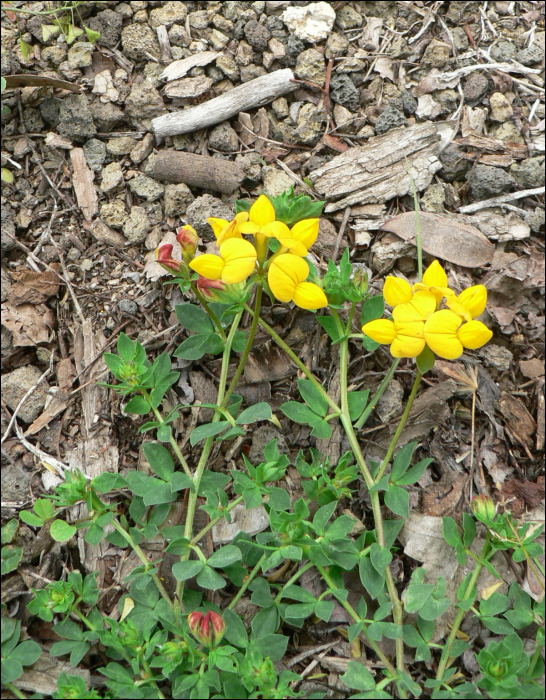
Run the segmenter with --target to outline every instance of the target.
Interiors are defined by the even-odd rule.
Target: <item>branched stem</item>
[[[213,311],[203,295],[192,281],[191,288],[196,297],[201,304],[208,315],[216,327],[217,331],[224,341],[226,341],[227,337],[219,319]]]
[[[191,539],[190,546],[196,545],[209,530],[213,528],[215,524],[225,517],[225,514],[229,513],[236,506],[244,500],[244,496],[240,496],[231,502],[222,514],[210,520],[208,524],[196,535]]]
[[[228,606],[228,609],[232,610],[234,608],[246,591],[248,587],[257,575],[260,570],[262,563],[266,557],[266,553],[264,553],[259,560],[243,583],[241,587]]]
[[[436,677],[436,680],[441,681],[447,666],[450,656],[450,652],[454,641],[467,611],[461,608],[457,613],[449,636],[442,653]],[[478,577],[484,565],[483,562],[488,554],[490,546],[490,534],[488,530],[486,540],[483,546],[480,556],[480,562],[477,563],[467,585],[464,596],[461,603],[470,599],[474,596],[474,591]]]
[[[303,574],[314,566],[313,562],[309,562],[297,570],[291,578],[284,584],[279,592],[275,598],[275,603],[280,602],[285,588],[290,585],[296,582]]]
[[[400,362],[400,358],[394,359],[394,361],[389,370],[381,382],[375,393],[369,402],[364,411],[356,423],[354,427],[359,430],[363,427],[372,412],[375,408],[379,400],[387,388]]]

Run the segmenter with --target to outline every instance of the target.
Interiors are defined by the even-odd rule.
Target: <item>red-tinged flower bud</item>
[[[198,290],[206,300],[214,302],[220,300],[220,293],[226,289],[226,284],[221,280],[209,280],[199,274],[196,284]]]
[[[182,256],[186,262],[190,262],[194,258],[197,247],[198,239],[198,235],[194,228],[190,225],[186,225],[178,229],[176,238],[181,247]]]
[[[225,622],[219,613],[209,611],[204,615],[198,612],[191,613],[188,617],[188,623],[190,630],[196,639],[208,647],[214,647],[220,642],[224,635],[225,631]]]
[[[482,522],[489,523],[495,519],[496,513],[496,507],[493,500],[483,494],[481,494],[473,499],[470,504],[472,510],[476,518]]]
[[[179,274],[184,271],[185,267],[184,263],[180,260],[176,260],[172,258],[173,245],[166,243],[157,248],[155,254],[157,262],[165,269],[174,274]]]

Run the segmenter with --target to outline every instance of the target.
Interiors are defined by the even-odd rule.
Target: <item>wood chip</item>
[[[87,165],[83,149],[81,148],[73,148],[70,153],[73,169],[73,185],[78,203],[86,220],[91,221],[94,216],[98,214],[98,200],[95,188],[93,184],[94,174]]]
[[[50,334],[55,326],[55,315],[54,311],[44,304],[21,304],[16,306],[6,301],[2,306],[2,324],[12,332],[13,336],[13,345],[18,347],[25,346],[34,346],[40,343],[48,343]]]
[[[31,270],[26,270],[12,273],[13,284],[9,287],[8,294],[8,301],[14,305],[27,304],[43,304],[49,297],[57,294],[60,286],[59,276],[54,272],[60,270],[60,265],[52,262],[51,269],[47,269],[43,272],[38,272]]]
[[[432,213],[420,212],[422,246],[424,251],[441,259],[465,267],[473,268],[483,266],[492,261],[495,247],[478,229],[465,223],[457,221]],[[415,212],[406,212],[387,221],[380,230],[392,232],[406,241],[415,242],[416,222]]]
[[[498,403],[498,407],[505,419],[506,423],[510,430],[511,434],[529,448],[533,447],[533,436],[536,430],[536,423],[523,402],[517,397],[504,393],[501,397]]]
[[[174,61],[168,66],[164,70],[160,77],[160,80],[172,81],[183,77],[193,68],[199,66],[205,66],[214,60],[221,53],[214,51],[204,51],[179,60]]]
[[[383,135],[370,138],[365,145],[349,149],[309,175],[317,192],[329,200],[325,212],[331,212],[355,204],[382,203],[396,196],[402,196],[412,191],[409,168],[417,189],[421,190],[429,185],[435,172],[443,166],[438,158],[440,151],[440,137],[436,125],[430,121],[405,128],[394,129]]]

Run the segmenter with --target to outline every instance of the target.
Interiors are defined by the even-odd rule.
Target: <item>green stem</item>
[[[18,698],[24,699],[26,700],[27,696],[21,691],[12,684],[14,683],[4,683],[6,684],[2,684],[14,695]]]
[[[216,327],[218,332],[224,341],[228,338],[227,337],[223,328],[220,321],[214,312],[213,312],[205,298],[193,282],[191,284],[191,288],[199,302],[200,302],[206,312],[209,316]]]
[[[417,372],[412,389],[405,408],[399,423],[391,441],[389,447],[378,472],[375,479],[377,483],[382,477],[396,448],[398,441],[407,421],[417,393],[422,375],[418,369]]]
[[[367,636],[367,628],[365,624],[363,624],[362,632],[366,637],[368,642],[377,655],[394,678],[397,676],[397,672],[389,660],[374,641]],[[353,620],[357,623],[363,622],[362,618],[361,618],[348,601],[336,598]],[[336,587],[327,570],[324,567],[318,566],[316,567],[333,594],[337,587]]]
[[[260,317],[258,320],[259,324],[287,354],[298,367],[313,384],[330,406],[334,412],[339,412],[339,407],[326,391],[321,384],[307,367],[285,342],[275,331],[271,326]],[[244,307],[252,314],[255,313],[247,306]]]
[[[266,557],[266,553],[264,553],[250,573],[237,593],[228,606],[228,609],[232,610],[234,608],[246,591],[251,582],[252,582],[260,570],[262,563]]]
[[[172,434],[170,437],[170,443],[178,459],[186,474],[191,478],[193,478],[191,471],[178,445],[176,440]],[[152,408],[155,416],[158,422],[164,424],[164,420],[157,408]],[[142,394],[145,396],[148,401],[150,401],[149,393],[145,390],[142,390]]]
[[[449,636],[442,653],[435,680],[442,681],[450,656],[450,652],[455,639],[466,613],[466,609],[459,609],[455,619]],[[478,563],[475,568],[469,580],[461,603],[468,600],[473,597],[473,592],[480,573],[483,567],[483,563]],[[480,556],[481,561],[485,560],[490,546],[490,535],[488,530],[486,540],[483,546]]]
[[[531,659],[528,667],[527,674],[530,675],[533,673],[535,666],[537,662],[540,657],[544,644],[540,644],[537,640],[537,644],[535,650]]]
[[[348,403],[348,339],[344,338],[340,344],[340,379],[341,401],[341,421],[351,446],[352,450],[370,493],[377,542],[381,547],[385,547],[385,539],[379,492],[370,490],[374,484],[374,480],[365,460],[353,427],[349,412]],[[385,576],[389,597],[392,603],[394,623],[402,627],[403,621],[403,610],[390,568],[386,566],[385,571]],[[396,653],[397,667],[400,672],[405,673],[403,639],[396,639]]]
[[[258,284],[256,291],[255,306],[253,314],[252,323],[249,332],[248,339],[242,354],[236,371],[232,379],[225,396],[224,401],[225,405],[233,392],[239,380],[251,350],[258,325],[259,314],[261,306],[262,294],[262,286]]]
[[[280,602],[285,588],[294,583],[307,571],[315,565],[311,562],[309,562],[296,571],[294,575],[284,584],[282,588],[277,595],[274,602],[276,603]]]
[[[361,429],[376,406],[379,400],[388,386],[400,362],[400,358],[394,359],[394,361],[389,370],[383,379],[378,388],[366,407],[363,413],[355,424],[355,429]]]
[[[114,517],[112,524],[116,530],[128,543],[136,553],[143,564],[148,567],[152,566],[154,564],[148,560],[145,554],[138,544],[134,542],[131,536]],[[171,608],[173,608],[173,604],[167,591],[166,590],[157,574],[153,574],[152,577],[160,593]]]
[[[208,524],[195,536],[191,539],[190,545],[196,545],[208,531],[214,527],[214,525],[224,518],[226,514],[230,512],[233,508],[244,500],[244,496],[239,496],[224,510],[222,514],[210,520]]]

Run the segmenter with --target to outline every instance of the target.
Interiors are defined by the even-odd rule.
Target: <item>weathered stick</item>
[[[178,183],[183,183],[206,189],[210,189],[229,194],[239,186],[245,177],[245,173],[241,166],[231,161],[178,151],[167,150],[159,153],[155,159],[154,168],[154,179]]]
[[[292,70],[288,69],[282,69],[262,76],[238,86],[219,96],[202,104],[180,111],[171,113],[152,120],[152,125],[156,138],[179,135],[220,123],[236,115],[241,111],[264,105],[289,92],[297,87]]]

